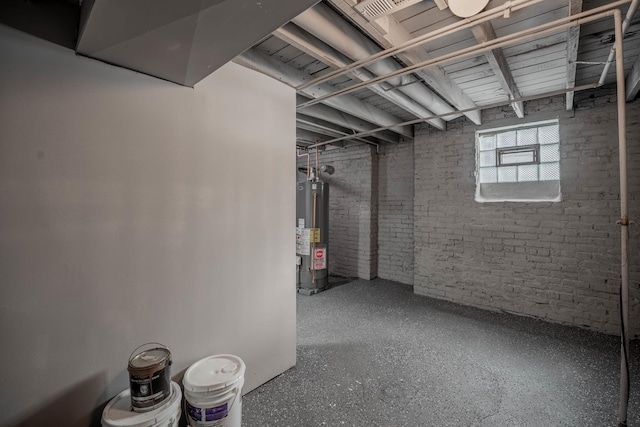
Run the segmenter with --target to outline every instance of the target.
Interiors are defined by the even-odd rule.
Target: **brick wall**
[[[333,275],[371,279],[377,276],[377,193],[378,169],[376,151],[367,145],[357,145],[344,149],[332,149],[320,152],[319,159],[320,165],[331,164],[335,169],[334,175],[323,175],[322,180],[329,183],[330,214],[329,219],[329,273]],[[298,166],[306,166],[306,158],[298,158]]]
[[[474,201],[475,181],[475,125],[463,118],[449,122],[447,133],[422,127],[417,130],[414,147],[415,293],[487,309],[511,312],[610,333],[619,331],[619,311],[618,298],[620,263],[619,201],[616,109],[614,93],[610,89],[576,94],[576,111],[565,112],[563,96],[526,103],[527,116],[521,122],[560,116],[562,202],[516,203],[478,203]],[[627,104],[629,151],[630,217],[637,220],[640,212],[640,102]],[[640,320],[639,285],[640,249],[638,227],[631,227],[631,258],[630,311],[632,335],[638,337]],[[483,127],[515,124],[512,110],[505,108],[483,111]]]
[[[405,142],[395,145],[388,145],[382,148],[379,155],[378,229],[378,277],[394,280],[406,284],[413,284],[414,265],[413,224],[414,219],[413,188],[413,142]]]

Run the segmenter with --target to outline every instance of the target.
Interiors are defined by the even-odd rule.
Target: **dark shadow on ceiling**
[[[57,0],[1,0],[0,5],[0,23],[30,34],[48,41],[70,49],[75,49],[77,40],[80,15],[80,6],[69,1]]]

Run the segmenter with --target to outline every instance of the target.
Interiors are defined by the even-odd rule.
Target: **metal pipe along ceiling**
[[[478,45],[469,47],[409,66],[390,74],[380,76],[367,82],[354,84],[346,88],[338,90],[327,96],[320,96],[309,102],[298,107],[302,107],[324,101],[329,98],[346,94],[356,91],[367,85],[389,80],[396,77],[410,74],[420,69],[434,66],[478,55],[487,51],[502,47],[509,46],[533,36],[541,36],[554,33],[566,28],[587,23],[613,15],[613,9],[623,4],[628,3],[632,0],[620,0],[615,2],[577,14],[565,17],[534,27],[496,38]],[[467,109],[458,111],[462,112]]]
[[[348,57],[355,60],[364,59],[383,50],[326,5],[321,3],[304,12],[292,21],[324,42],[334,47]],[[436,114],[450,113],[455,111],[450,105],[421,83],[403,87],[396,88]],[[366,65],[366,69],[379,76],[394,73],[404,68],[391,58],[387,58]],[[394,86],[398,86],[413,82],[413,79],[408,79],[404,76],[391,79],[387,81]]]
[[[313,57],[334,67],[339,68],[348,65],[351,61],[342,54],[312,35],[307,33],[303,30],[293,24],[289,23],[274,32],[275,36],[293,45],[299,49]],[[424,118],[434,116],[432,112],[405,94],[391,90],[394,88],[387,82],[368,86],[368,89],[414,115],[420,118]],[[349,77],[363,82],[376,78],[367,69],[356,69],[348,73]],[[431,119],[426,121],[440,130],[444,130],[446,126],[442,119]]]
[[[366,67],[369,63],[383,59],[434,40],[459,32],[462,28],[470,28],[483,22],[487,22],[502,16],[508,11],[511,13],[534,4],[541,2],[545,0],[514,0],[506,2],[501,6],[488,10],[472,17],[461,20],[414,38],[398,45],[379,52],[366,58],[359,60],[340,70],[335,71],[314,79],[300,86],[298,89],[302,89],[306,87],[332,79],[344,74],[350,70],[356,68]]]
[[[622,25],[622,33],[625,34],[627,30],[630,25],[632,19],[638,8],[639,4],[638,0],[633,0],[628,10],[625,18]],[[604,68],[602,72],[599,80],[599,84],[604,84],[607,75],[615,56],[615,43],[611,49]]]
[[[252,48],[235,58],[234,62],[282,81],[290,86],[294,87],[308,80],[310,76],[304,72],[269,56]],[[395,126],[400,121],[396,116],[365,103],[357,98],[349,96],[341,96],[341,97],[324,101],[326,105],[355,116],[374,124],[388,126],[393,131],[405,137],[413,138],[413,129],[409,126]],[[305,95],[313,99],[329,94],[336,88],[328,84],[319,84],[300,91]]]

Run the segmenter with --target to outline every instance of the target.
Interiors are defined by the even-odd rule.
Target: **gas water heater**
[[[298,291],[309,296],[328,288],[329,248],[328,240],[329,236],[329,184],[320,180],[315,168],[308,172],[306,181],[298,182],[296,194],[296,240],[297,284]]]

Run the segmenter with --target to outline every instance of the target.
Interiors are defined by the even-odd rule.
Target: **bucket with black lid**
[[[130,383],[131,406],[134,411],[139,412],[144,412],[153,410],[163,405],[171,396],[171,374],[170,370],[172,361],[171,357],[171,353],[167,347],[158,343],[147,343],[135,349],[130,356],[128,364],[128,368]]]

